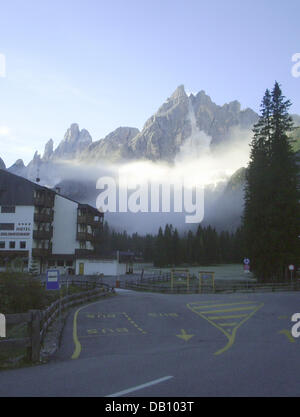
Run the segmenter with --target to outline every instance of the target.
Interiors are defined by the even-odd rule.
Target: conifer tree
[[[299,195],[297,185],[298,166],[287,134],[292,128],[292,123],[288,111],[290,103],[283,95],[277,82],[271,93],[267,89],[261,105],[261,116],[258,122],[254,127],[254,135],[251,145],[250,159],[246,175],[245,200],[243,223],[243,229],[247,251],[244,255],[251,259],[251,267],[259,279],[263,281],[271,279],[283,279],[283,272],[289,262],[295,261],[298,244],[297,237],[299,233]]]

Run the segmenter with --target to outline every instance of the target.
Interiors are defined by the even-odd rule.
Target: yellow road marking
[[[98,330],[96,329],[88,329],[87,332],[89,334],[97,334],[98,332]]]
[[[234,326],[238,324],[237,322],[232,322],[234,323],[218,323],[220,326],[225,327],[230,327]]]
[[[256,307],[252,305],[253,306],[241,307],[227,309],[215,310],[203,311],[199,311],[199,313],[209,314],[214,313],[220,313],[236,311],[249,310],[251,310]]]
[[[242,304],[253,304],[253,301],[245,301],[243,302],[228,303],[222,304],[216,304],[204,306],[204,304],[202,307],[202,305],[198,307],[193,307],[198,310],[198,309],[207,308],[215,307],[230,306]]]
[[[219,316],[209,316],[210,320],[228,319],[237,318],[247,317],[249,315],[247,314],[236,314],[232,315],[228,315],[224,316],[225,315]]]
[[[81,345],[78,338],[77,327],[77,321],[78,313],[85,308],[89,306],[100,302],[98,301],[83,306],[77,309],[74,315],[73,324],[73,339],[75,347],[73,354],[71,357],[73,359],[78,359],[79,356],[81,352]]]
[[[133,319],[129,317],[127,313],[123,312],[122,314],[125,316],[130,323],[131,324],[139,330],[142,334],[146,334],[147,332],[145,331],[137,325]]]
[[[292,335],[290,331],[286,329],[284,329],[278,332],[280,334],[284,334],[292,344],[293,342],[294,344],[295,340]]]
[[[162,313],[151,312],[147,314],[149,315],[147,316],[154,317],[177,317],[180,315],[177,313]]]
[[[195,305],[193,304],[198,305],[204,304],[203,305],[211,303],[215,303],[219,301],[217,300],[211,300],[207,301],[193,302],[191,302],[190,305]]]
[[[86,317],[89,318],[104,319],[115,318],[117,317],[116,314],[123,314],[121,313],[101,313],[97,312],[99,313],[86,313]]]
[[[187,334],[185,330],[183,329],[181,329],[181,334],[177,335],[176,336],[183,339],[183,340],[187,341],[191,339],[194,335],[190,334]]]
[[[223,348],[213,354],[217,355],[221,354],[228,350],[234,343],[236,333],[239,327],[244,323],[260,309],[265,303],[260,303],[262,304],[245,307],[234,308],[222,310],[206,311],[197,311],[194,307],[187,304],[187,307],[192,311],[197,314],[201,317],[206,320],[212,325],[218,329],[227,337],[228,341],[226,345]],[[226,329],[218,323],[214,322],[209,314],[214,313],[229,312],[234,311],[247,310],[254,310],[247,314],[246,314],[244,318],[232,329]],[[224,320],[224,316],[214,316],[213,319],[215,320],[219,319]],[[231,318],[228,315],[227,318]]]

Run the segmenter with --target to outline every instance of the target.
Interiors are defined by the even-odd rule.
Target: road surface
[[[61,346],[55,357],[47,364],[20,369],[0,372],[0,396],[169,396],[173,397],[228,396],[296,396],[300,395],[300,340],[291,336],[291,316],[300,310],[299,293],[215,294],[171,295],[134,292],[126,290],[118,290],[116,296],[76,308],[69,314],[63,333]]]

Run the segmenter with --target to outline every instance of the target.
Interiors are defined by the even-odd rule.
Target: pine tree
[[[299,241],[298,237],[300,230],[299,185],[299,170],[296,158],[287,134],[293,130],[293,123],[288,111],[291,105],[290,101],[285,99],[278,83],[276,82],[272,91],[272,117],[271,121],[272,131],[272,139],[270,149],[270,169],[272,177],[270,183],[270,189],[272,202],[270,210],[270,223],[272,230],[271,243],[272,241],[272,251],[270,255],[272,262],[272,273],[277,280],[282,278],[289,263],[294,263],[299,255]]]
[[[178,232],[176,228],[175,229],[172,236],[172,253],[173,255],[172,264],[178,266],[176,265],[180,265],[182,261],[181,255],[180,240]]]
[[[253,270],[258,272],[264,280],[265,271],[262,271],[260,267],[266,255],[265,252],[267,250],[266,243],[268,239],[266,226],[268,217],[267,209],[269,197],[267,192],[269,183],[269,155],[268,150],[270,146],[271,130],[271,95],[269,90],[266,90],[261,106],[261,116],[253,128],[254,136],[251,143],[250,159],[246,175],[245,200],[243,222],[247,251],[244,255],[251,259],[251,265]]]
[[[160,226],[158,234],[155,240],[155,249],[154,264],[159,267],[165,266],[167,263],[166,253],[165,250],[164,237],[163,232],[161,227]]]
[[[261,105],[261,116],[258,122],[254,127],[254,135],[251,145],[250,159],[246,175],[245,200],[243,223],[243,230],[247,251],[244,255],[251,259],[251,267],[259,279],[263,281],[276,278],[282,279],[284,269],[289,261],[295,260],[296,250],[298,246],[297,237],[299,233],[299,196],[297,186],[297,164],[287,134],[292,128],[291,119],[288,114],[290,102],[283,97],[279,86],[276,82],[271,94],[267,89]]]

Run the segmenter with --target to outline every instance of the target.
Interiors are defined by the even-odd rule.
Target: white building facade
[[[117,275],[126,272],[126,263],[122,264],[117,256],[111,257],[105,259],[97,249],[97,242],[101,236],[104,216],[101,212],[89,205],[80,203],[66,197],[55,191],[31,182],[23,178],[10,173],[5,170],[0,170],[0,272],[8,269],[44,273],[49,269],[58,269],[63,274],[96,275],[94,274]]]

